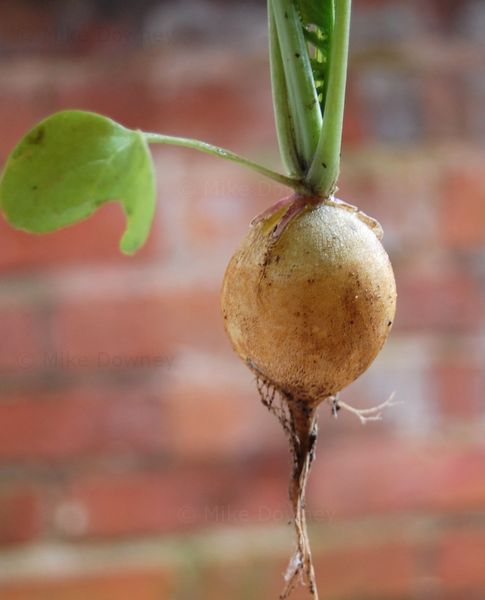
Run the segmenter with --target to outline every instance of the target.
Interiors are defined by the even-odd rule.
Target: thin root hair
[[[344,410],[358,417],[360,421],[363,425],[370,421],[378,421],[382,420],[382,413],[387,408],[402,404],[402,401],[394,401],[395,392],[392,392],[388,399],[384,402],[376,406],[365,409],[358,409],[338,399],[338,395],[331,396],[327,399],[331,404],[332,415],[336,418],[340,410]]]

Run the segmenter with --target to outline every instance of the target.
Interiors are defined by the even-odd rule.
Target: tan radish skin
[[[381,229],[375,222],[348,205],[333,200],[309,205],[289,223],[277,239],[272,234],[284,211],[279,212],[251,227],[227,267],[222,288],[222,309],[227,332],[236,351],[258,375],[284,393],[301,400],[316,403],[334,394],[352,382],[367,369],[382,347],[389,333],[395,315],[396,291],[393,271],[388,257],[376,234]]]

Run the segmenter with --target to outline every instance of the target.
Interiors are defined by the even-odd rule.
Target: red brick
[[[379,221],[384,231],[383,245],[390,254],[396,269],[399,259],[407,264],[414,260],[420,264],[433,252],[437,242],[435,205],[433,201],[436,195],[436,183],[435,164],[431,165],[430,160],[419,148],[407,151],[380,147],[370,146],[343,154],[343,164],[338,194],[341,199],[356,205],[362,210]],[[434,163],[442,162],[444,158],[438,157]]]
[[[361,103],[355,92],[356,87],[357,75],[351,68],[348,75],[348,82],[345,106],[345,116],[343,130],[343,145],[344,149],[349,146],[353,146],[363,142],[367,138],[367,133],[365,125],[365,117],[364,117]]]
[[[162,362],[175,354],[182,347],[217,349],[223,348],[229,352],[229,345],[226,339],[220,314],[218,290],[208,290],[174,286],[164,292],[132,298],[102,298],[90,297],[88,301],[65,301],[54,314],[53,329],[55,352],[86,360],[90,364],[98,364],[101,355],[115,366],[118,361],[143,361],[160,358]]]
[[[467,600],[482,600],[483,596],[482,592],[484,587],[479,587],[479,588],[471,590],[467,589],[467,597],[466,595]],[[448,593],[443,597],[447,600],[463,600],[463,590],[459,591],[451,592]]]
[[[270,83],[268,75],[268,66],[264,55],[242,61],[240,53],[228,55],[227,50],[218,55],[212,49],[209,54],[211,60],[218,64],[217,70],[200,70],[199,77],[188,83],[183,54],[182,50],[179,70],[173,68],[173,62],[170,58],[171,84],[170,89],[160,80],[158,86],[158,97],[160,122],[159,127],[163,129],[170,127],[169,133],[190,132],[191,136],[209,141],[223,146],[243,143],[255,149],[259,144],[274,144],[275,140]],[[234,67],[237,63],[240,77],[234,79]],[[234,147],[235,151],[242,150]]]
[[[74,35],[70,36],[68,44],[70,50],[85,56],[101,56],[102,54],[114,56],[121,54],[125,55],[126,48],[131,46],[133,38],[138,34],[133,22],[128,23],[118,20],[113,16],[113,20],[93,20],[84,24]]]
[[[286,440],[277,420],[265,409],[260,400],[254,383],[250,375],[237,365],[231,371],[222,361],[219,368],[213,361],[198,361],[191,370],[190,365],[167,383],[164,389],[164,399],[166,410],[167,443],[174,455],[183,461],[198,460],[231,460],[257,456],[264,452],[281,450],[284,457],[286,449]]]
[[[416,564],[413,547],[398,541],[371,544],[367,541],[351,542],[348,547],[314,552],[314,559],[320,596],[324,600],[336,598],[348,599],[358,597],[402,598],[411,593],[416,576]],[[232,555],[227,560],[222,547],[215,563],[202,563],[195,577],[190,582],[181,574],[176,590],[180,595],[188,589],[190,595],[200,600],[224,600],[228,598],[247,598],[253,600],[264,600],[278,598],[284,586],[283,574],[286,570],[288,560],[293,549],[290,543],[287,547],[274,548],[270,556],[253,555],[250,549],[244,554],[238,553],[237,558]],[[308,600],[309,596],[307,588],[297,585],[290,597],[295,600]],[[266,532],[261,530],[254,535],[264,537]],[[282,559],[274,559],[278,555]]]
[[[272,566],[262,561],[241,560],[224,561],[221,549],[221,560],[214,565],[205,565],[199,570],[197,579],[192,582],[192,596],[200,600],[226,600],[230,598],[251,598],[251,600],[264,600],[278,596],[269,596],[265,591],[265,584],[270,574]],[[181,576],[179,582],[180,593],[183,592],[187,585]]]
[[[184,159],[183,167],[190,172],[190,176],[181,180],[173,192],[174,197],[183,202],[184,211],[183,216],[184,220],[179,235],[185,238],[184,250],[190,250],[196,258],[211,251],[210,258],[214,263],[221,254],[220,273],[221,280],[227,262],[242,238],[246,233],[253,218],[281,198],[289,194],[288,189],[259,176],[249,173],[245,170],[223,162],[194,156],[189,159]]]
[[[66,461],[89,455],[96,456],[110,454],[141,453],[156,453],[166,449],[166,429],[160,391],[156,392],[139,381],[134,384],[115,387],[86,385],[47,392],[4,394],[0,407],[0,463],[6,464],[17,461],[29,461],[38,462],[47,460]]]
[[[31,90],[32,96],[27,95],[24,89],[17,89],[6,91],[4,89],[0,94],[0,120],[2,124],[2,134],[0,142],[0,159],[3,169],[3,164],[7,157],[14,147],[33,125],[38,120],[43,117],[36,106],[33,96],[36,90]],[[15,106],[15,110],[11,109]]]
[[[442,186],[443,199],[441,209],[441,227],[444,243],[454,248],[467,250],[473,248],[482,247],[485,243],[485,185],[483,179],[483,168],[480,163],[478,166],[469,168],[463,167],[462,170],[452,169],[444,178]]]
[[[169,454],[185,461],[251,457],[263,450],[286,449],[284,437],[277,422],[262,406],[252,379],[242,366],[236,365],[235,374],[228,371],[224,363],[213,359],[188,364],[186,368],[177,367],[177,363],[170,360],[161,367],[163,378],[155,377],[152,384],[143,375],[121,385],[82,382],[46,390],[4,393],[0,405],[0,463],[60,461],[78,460],[84,457],[110,456],[127,453],[140,455]],[[56,368],[48,353],[37,368]],[[86,370],[76,363],[65,370],[82,372]]]
[[[385,201],[384,194],[380,193],[376,184],[376,180],[375,175],[367,170],[364,172],[359,172],[354,168],[350,168],[347,172],[343,172],[340,182],[338,196],[342,199],[354,205],[358,205],[360,209],[374,217],[378,218],[379,222],[381,222],[385,205]]]
[[[40,7],[21,2],[14,5],[0,5],[0,29],[3,45],[10,49],[25,52],[26,48],[35,48],[38,50],[40,46],[43,50],[52,47],[55,41],[53,18],[51,7],[44,7],[43,11]]]
[[[382,543],[371,544],[364,544],[359,547],[351,547],[331,553],[323,553],[317,556],[315,562],[317,581],[322,598],[389,597],[405,597],[412,592],[416,576],[416,562],[413,548],[404,542]]]
[[[398,304],[395,327],[400,330],[427,330],[444,332],[449,331],[475,331],[481,315],[481,307],[482,303],[478,283],[472,276],[463,271],[417,273],[401,271],[396,274],[398,294]]]
[[[20,307],[16,308],[8,306],[0,308],[0,372],[22,371],[27,372],[35,365],[44,348],[44,343],[42,331],[43,326],[41,314],[37,314],[34,309]]]
[[[250,67],[252,71],[245,80],[242,71],[240,81],[244,81],[244,85],[235,85],[233,76],[229,72],[219,73],[216,81],[207,80],[188,87],[186,81],[179,80],[167,95],[166,90],[159,90],[159,129],[164,129],[168,133],[190,132],[190,136],[212,142],[222,146],[234,146],[234,144],[249,143],[254,147],[261,141],[268,143],[274,139],[274,130],[269,82],[261,79],[260,74],[264,73],[265,65],[252,63]],[[251,127],[246,126],[251,122]]]
[[[478,445],[463,446],[443,443],[427,444],[381,437],[374,440],[335,443],[319,453],[309,485],[308,503],[312,511],[324,510],[338,519],[354,515],[381,514],[424,510],[432,512],[451,512],[466,513],[472,509],[481,510],[485,502],[485,477],[483,471],[483,462],[485,458],[485,447]]]
[[[475,589],[483,591],[485,587],[485,572],[483,567],[485,563],[485,529],[473,529],[453,531],[448,534],[440,544],[438,563],[438,575],[445,588],[450,591]]]
[[[159,469],[157,473],[138,473],[119,475],[102,474],[80,477],[59,493],[57,504],[50,507],[52,512],[50,520],[59,535],[77,538],[93,538],[141,534],[151,534],[198,528],[208,528],[268,521],[270,515],[283,515],[286,511],[286,485],[287,465],[273,462],[264,464],[240,466],[203,466],[184,468]]]
[[[98,575],[88,575],[83,577],[34,579],[15,583],[0,583],[0,595],[3,600],[85,600],[89,598],[93,600],[152,600],[159,600],[170,597],[171,584],[167,576],[163,573],[151,571],[136,571],[129,569],[121,572],[109,573]]]
[[[187,77],[186,61],[194,56],[187,49],[172,47],[173,52],[179,56],[175,62],[172,56],[131,55],[110,63],[110,76],[106,78],[106,67],[96,59],[88,63],[88,68],[79,70],[79,77],[67,77],[60,81],[57,91],[57,101],[60,108],[73,107],[105,114],[129,127],[163,132],[169,134],[188,135],[222,145],[258,139],[274,140],[270,86],[265,59],[240,61],[240,54],[230,59],[227,54],[218,56],[214,51],[208,55],[218,66],[217,71],[201,70],[195,78]],[[169,74],[164,78],[153,77],[151,73],[155,71]],[[234,79],[234,66],[237,62],[239,72],[238,78]]]
[[[0,221],[0,234],[2,238],[2,252],[0,256],[0,271],[18,272],[24,270],[55,268],[67,265],[76,265],[90,263],[114,262],[125,265],[129,261],[141,262],[158,254],[164,246],[154,230],[145,246],[133,257],[128,258],[122,255],[119,249],[119,242],[125,227],[125,218],[118,203],[104,206],[85,221],[53,233],[42,235],[35,235],[16,230],[3,220]]]
[[[73,108],[96,112],[110,117],[128,127],[149,130],[153,128],[161,109],[157,103],[157,99],[154,93],[154,89],[146,75],[148,63],[140,64],[132,59],[127,61],[126,57],[122,60],[114,61],[111,67],[109,77],[101,64],[95,59],[89,62],[86,70],[80,70],[77,78],[67,77],[59,79],[57,101],[60,109]]]
[[[479,368],[471,364],[445,362],[434,365],[431,370],[432,383],[435,399],[443,416],[450,418],[470,419],[478,415],[482,396],[481,388],[482,380],[482,374]]]
[[[413,546],[403,541],[394,540],[389,542],[373,541],[360,539],[351,541],[343,547],[325,550],[317,550],[314,543],[313,553],[315,570],[319,596],[322,600],[331,600],[337,598],[344,600],[350,600],[356,598],[404,598],[411,597],[417,577],[416,550]],[[271,585],[266,588],[266,593],[261,595],[261,600],[265,598],[277,598],[283,589],[284,583],[283,574],[286,570],[290,556],[287,560],[278,562],[275,566],[268,564],[265,569],[266,579],[271,579]],[[309,596],[307,588],[297,585],[291,597],[295,600],[307,600]],[[288,547],[288,554],[292,550]]]
[[[459,118],[461,113],[460,104],[464,101],[461,95],[460,82],[448,72],[442,73],[439,72],[432,75],[428,74],[422,83],[423,95],[424,99],[423,104],[423,109],[425,113],[424,121],[426,125],[428,136],[434,138],[448,139],[452,136],[456,136],[460,127]]]
[[[21,543],[27,542],[33,540],[40,533],[40,521],[41,517],[39,500],[37,495],[31,488],[20,488],[12,487],[8,489],[6,488],[0,490],[0,544]]]

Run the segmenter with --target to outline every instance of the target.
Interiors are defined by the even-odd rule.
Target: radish
[[[256,220],[229,263],[222,286],[222,308],[226,330],[236,351],[256,375],[262,400],[279,418],[289,437],[294,463],[290,492],[299,546],[287,574],[288,583],[283,599],[291,590],[301,570],[315,596],[316,590],[303,510],[305,486],[315,449],[317,433],[316,414],[320,402],[331,400],[334,411],[343,405],[336,400],[336,394],[360,375],[374,359],[388,336],[395,315],[396,291],[391,263],[380,242],[381,230],[377,223],[350,205],[331,199],[326,200],[294,195],[286,206],[280,207]]]
[[[357,415],[363,421],[378,419],[383,408],[392,404],[392,398],[373,409],[359,410],[341,401],[336,395],[368,368],[385,342],[395,318],[396,290],[392,267],[381,243],[382,229],[374,219],[335,197],[339,172],[351,5],[351,0],[268,0],[271,77],[278,144],[287,175],[280,174],[230,151],[202,141],[128,129],[103,116],[80,111],[62,111],[42,121],[23,138],[9,156],[0,183],[0,207],[11,225],[35,233],[50,232],[85,218],[104,203],[117,198],[127,215],[127,229],[121,241],[121,251],[132,255],[144,242],[150,229],[155,205],[154,171],[148,144],[171,144],[195,149],[239,163],[291,188],[294,193],[271,207],[254,220],[227,267],[220,300],[226,329],[235,351],[253,372],[262,402],[278,417],[288,437],[294,463],[289,487],[298,545],[286,573],[286,585],[280,598],[286,599],[300,578],[318,598],[305,518],[305,488],[317,441],[317,411],[320,404],[328,402],[335,416],[341,407]]]
[[[305,488],[316,446],[318,405],[329,400],[335,415],[340,407],[356,413],[363,422],[380,416],[380,412],[392,399],[373,409],[359,411],[337,400],[337,393],[365,371],[383,346],[393,323],[396,304],[396,289],[392,266],[381,243],[382,229],[375,220],[334,196],[339,169],[350,16],[350,0],[322,3],[269,0],[270,50],[275,108],[281,154],[288,170],[301,176],[308,189],[277,203],[255,220],[229,263],[224,279],[221,298],[225,327],[235,350],[256,376],[262,401],[279,419],[289,439],[294,464],[290,485],[290,495],[297,538],[297,548],[286,573],[286,586],[280,598],[287,599],[299,577],[307,584],[313,596],[318,597],[305,519]]]
[[[296,196],[290,203],[287,214],[300,204],[304,210],[283,229],[278,231],[284,218],[277,213],[260,220],[253,225],[228,265],[222,289],[222,307],[226,329],[238,354],[259,375],[283,393],[312,405],[332,396],[356,379],[369,365],[382,347],[394,318],[396,294],[392,269],[388,258],[378,238],[379,228],[348,205],[331,201],[318,201]]]

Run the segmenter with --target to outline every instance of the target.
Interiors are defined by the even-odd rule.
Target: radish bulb
[[[314,405],[335,394],[353,381],[366,370],[385,342],[394,318],[396,299],[395,281],[389,259],[379,239],[381,233],[378,224],[346,204],[330,201],[313,203],[310,199],[302,210],[275,236],[275,230],[283,217],[277,213],[253,224],[227,267],[222,290],[222,308],[227,332],[237,353],[263,378],[282,392]],[[287,211],[302,199],[296,198]]]
[[[290,487],[290,495],[297,537],[297,547],[286,576],[287,583],[282,599],[289,595],[299,575],[303,575],[312,593],[317,594],[304,514],[305,486],[314,454],[317,435],[317,407],[324,401],[336,402],[336,394],[366,370],[383,346],[393,323],[396,304],[396,289],[392,266],[380,241],[382,231],[378,223],[352,206],[332,198],[327,200],[295,195],[281,202],[255,220],[230,261],[224,277],[221,299],[225,328],[237,353],[256,375],[262,400],[279,418],[289,438],[294,464]]]

